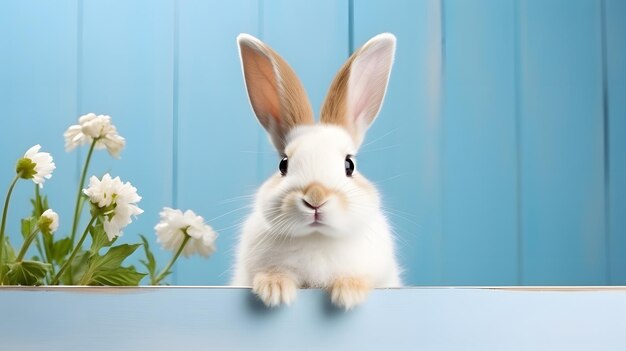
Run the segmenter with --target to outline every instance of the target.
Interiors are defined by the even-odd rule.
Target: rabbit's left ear
[[[362,143],[365,133],[380,111],[386,91],[395,53],[396,39],[394,35],[389,33],[383,33],[372,38],[351,56],[335,76],[321,110],[321,123],[340,125],[347,129],[352,136],[357,147]]]
[[[295,73],[285,60],[267,45],[251,35],[245,34],[240,34],[237,39],[246,87],[250,103],[258,120],[267,131],[276,149],[282,154],[286,143],[287,134],[294,128],[301,125],[309,125],[314,123],[313,112],[304,88]]]

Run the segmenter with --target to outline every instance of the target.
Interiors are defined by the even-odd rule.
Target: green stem
[[[35,239],[35,247],[39,255],[40,258],[41,256],[41,260],[46,260],[47,263],[47,256],[44,252],[41,242],[39,239],[40,238],[36,236]]]
[[[35,184],[35,214],[37,218],[40,218],[42,213],[43,213],[41,203],[41,198],[38,184]],[[44,250],[42,246],[41,242],[37,236],[36,238],[36,247],[39,254],[42,260],[45,258],[48,263],[49,262],[47,253],[46,251],[44,256]]]
[[[46,284],[49,284],[54,276],[56,274],[52,256],[52,249],[54,240],[51,235],[45,235],[40,238],[39,236],[35,236],[35,241],[40,255],[42,259],[45,257],[46,262],[50,264],[50,269],[46,275]],[[35,200],[36,204],[35,208],[37,217],[41,217],[41,216],[44,211],[44,206],[40,192],[40,187],[35,183]]]
[[[34,204],[35,210],[35,215],[36,217],[40,217],[43,212],[43,207],[42,209],[41,201],[40,188],[38,184],[35,184],[35,206]]]
[[[50,285],[56,285],[64,272],[71,264],[72,261],[81,247],[94,221],[96,220],[97,216],[94,215],[89,222],[84,231],[78,243],[74,248],[70,256],[60,269],[59,271],[53,279]]]
[[[89,164],[91,159],[92,154],[98,140],[96,137],[93,141],[89,149],[84,166],[82,172],[76,198],[76,203],[73,220],[72,229],[70,237],[73,244],[74,241],[78,224],[80,215],[80,210],[83,208],[80,206],[82,190],[83,189]]]
[[[185,237],[183,241],[175,254],[171,260],[168,264],[157,277],[153,279],[152,284],[153,285],[158,285],[160,282],[165,276],[169,271],[177,259],[180,255],[191,237],[188,234],[184,233]]]
[[[29,235],[25,240],[22,246],[16,259],[16,262],[20,262],[23,260],[24,256],[26,253],[28,248],[32,242],[35,238],[39,231],[39,228],[36,228],[33,232],[29,234]]]
[[[4,273],[3,266],[4,268],[3,261],[3,254],[5,247],[5,228],[6,224],[8,207],[11,195],[15,185],[21,176],[22,172],[19,172],[12,181],[7,194],[3,210],[2,218],[0,226],[0,285],[2,285],[4,276],[3,271]]]
[[[72,226],[72,230],[70,236],[72,245],[74,243],[76,232],[80,219],[80,214],[82,213],[83,203],[81,200],[82,190],[83,189],[87,173],[91,158],[97,142],[100,138],[94,138],[90,146],[85,162],[81,175],[79,186],[77,192],[76,202]],[[73,280],[72,277],[73,273],[71,267],[70,268],[68,273],[71,281]]]

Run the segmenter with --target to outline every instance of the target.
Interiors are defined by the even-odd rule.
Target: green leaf
[[[100,218],[98,218],[96,224],[89,229],[90,234],[92,239],[92,243],[90,249],[93,254],[98,253],[99,250],[104,247],[110,247],[115,242],[116,238],[113,240],[109,240],[108,236],[104,230],[103,225]]]
[[[5,242],[2,249],[4,250],[3,253],[3,259],[7,261],[4,262],[10,262],[15,260],[16,256],[15,251],[10,243],[9,237],[7,235],[5,238]]]
[[[35,229],[37,226],[37,218],[35,217],[29,217],[21,220],[21,233],[24,238],[28,237]]]
[[[69,254],[72,249],[72,243],[71,238],[67,237],[52,243],[52,259],[59,264],[65,261],[66,256]]]
[[[31,203],[33,207],[32,216],[36,218],[39,218],[43,212],[49,208],[48,203],[47,196],[41,196],[40,191],[39,185],[35,185],[35,195],[33,199],[31,199]]]
[[[0,269],[2,272],[2,277],[5,277],[1,280],[0,281],[0,285],[8,285],[9,283],[7,279],[7,274],[9,270],[8,264],[4,263],[6,264],[0,264]]]
[[[23,237],[24,238],[26,238],[30,233],[30,218],[23,218],[25,219],[21,219],[21,223],[20,230]]]
[[[114,274],[110,277],[118,277],[116,278],[110,278],[112,282],[116,279],[121,279],[117,274],[128,268],[121,266],[123,261],[129,256],[134,253],[141,244],[123,244],[109,249],[104,255],[100,255],[97,253],[91,253],[88,267],[81,279],[79,280],[80,284],[84,284],[89,285],[98,284],[102,285],[104,280],[106,280],[109,275]],[[141,273],[137,273],[134,267],[129,267],[137,274],[141,275],[140,280],[145,274]],[[127,283],[114,284],[113,283],[104,285],[124,285]],[[131,285],[137,285],[138,283],[129,284]],[[98,281],[94,280],[98,277]],[[117,273],[110,273],[114,271]]]
[[[8,264],[9,270],[7,276],[9,284],[20,285],[41,285],[43,279],[51,268],[52,265],[36,261],[21,261],[23,262],[12,263]]]
[[[129,256],[135,252],[135,251],[141,244],[125,244],[110,248],[103,256],[96,256],[93,258],[91,266],[97,269],[112,269],[120,267],[123,261]]]
[[[73,280],[70,281],[69,278],[68,270],[64,273],[61,279],[62,283],[66,285],[77,285],[83,277],[87,272],[91,255],[89,251],[80,250],[76,255],[73,260],[71,264],[72,276]]]
[[[134,267],[119,267],[112,269],[102,270],[94,274],[88,284],[89,285],[118,286],[137,286],[141,280],[146,274],[137,272]]]
[[[11,244],[8,235],[4,239],[4,245],[0,245],[0,250],[3,250],[3,254],[2,256],[5,263],[0,265],[0,269],[3,269],[2,275],[4,278],[4,282],[0,281],[0,285],[3,284],[9,284],[7,274],[9,270],[8,262],[14,261],[16,257],[15,252]]]
[[[140,260],[141,263],[145,266],[148,271],[149,275],[151,278],[155,277],[156,273],[156,261],[154,256],[150,249],[148,241],[142,234],[139,235],[143,243],[144,251],[144,252],[146,256],[146,260]]]

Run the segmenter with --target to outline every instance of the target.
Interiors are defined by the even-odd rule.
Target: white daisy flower
[[[113,178],[107,173],[103,176],[101,181],[96,176],[91,176],[89,185],[87,189],[83,189],[83,193],[89,197],[91,203],[99,208],[104,217],[104,229],[110,241],[122,234],[122,229],[132,222],[131,218],[144,212],[136,204],[142,199],[137,193],[137,189],[132,186],[130,182],[123,183],[119,177]]]
[[[205,257],[209,256],[216,250],[215,243],[217,235],[210,226],[204,223],[204,219],[200,216],[196,215],[192,210],[183,211],[166,207],[160,213],[160,222],[154,227],[157,237],[157,241],[165,249],[175,252],[179,249],[185,237],[186,233],[190,238],[183,250],[182,254],[188,257],[197,253]]]
[[[21,173],[20,177],[24,179],[32,179],[34,183],[35,183],[42,187],[45,180],[51,178],[53,170],[56,168],[52,157],[49,153],[39,152],[42,147],[38,144],[29,149],[21,159],[17,161],[16,172]]]
[[[48,234],[53,234],[58,229],[59,225],[59,218],[58,214],[51,209],[46,209],[48,210],[44,211],[38,221],[38,225],[41,232]]]
[[[110,155],[115,156],[113,157],[119,158],[121,152],[125,146],[125,139],[118,134],[114,126],[111,132],[105,134],[97,143],[95,148],[98,148],[100,144],[104,146],[99,147],[102,148],[106,147],[106,148]]]
[[[70,151],[79,146],[92,143],[94,139],[98,139],[95,146],[96,149],[102,149],[106,148],[111,155],[119,158],[119,155],[125,145],[125,139],[119,135],[116,128],[111,122],[111,117],[106,115],[98,115],[90,113],[79,117],[79,124],[70,126],[64,134],[66,151]]]

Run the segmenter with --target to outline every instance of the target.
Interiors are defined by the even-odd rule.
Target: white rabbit
[[[232,285],[252,286],[253,290],[267,306],[293,303],[298,287],[324,288],[328,290],[334,305],[349,309],[364,301],[371,288],[401,286],[400,271],[395,257],[393,237],[386,218],[381,209],[379,196],[375,187],[357,171],[355,157],[367,129],[377,116],[384,98],[395,52],[395,36],[385,33],[374,37],[350,57],[335,77],[322,108],[320,124],[314,124],[313,112],[301,83],[289,65],[267,45],[250,35],[242,34],[237,38],[245,83],[252,108],[282,158],[278,171],[263,184],[257,193],[253,212],[244,224],[238,248]]]

